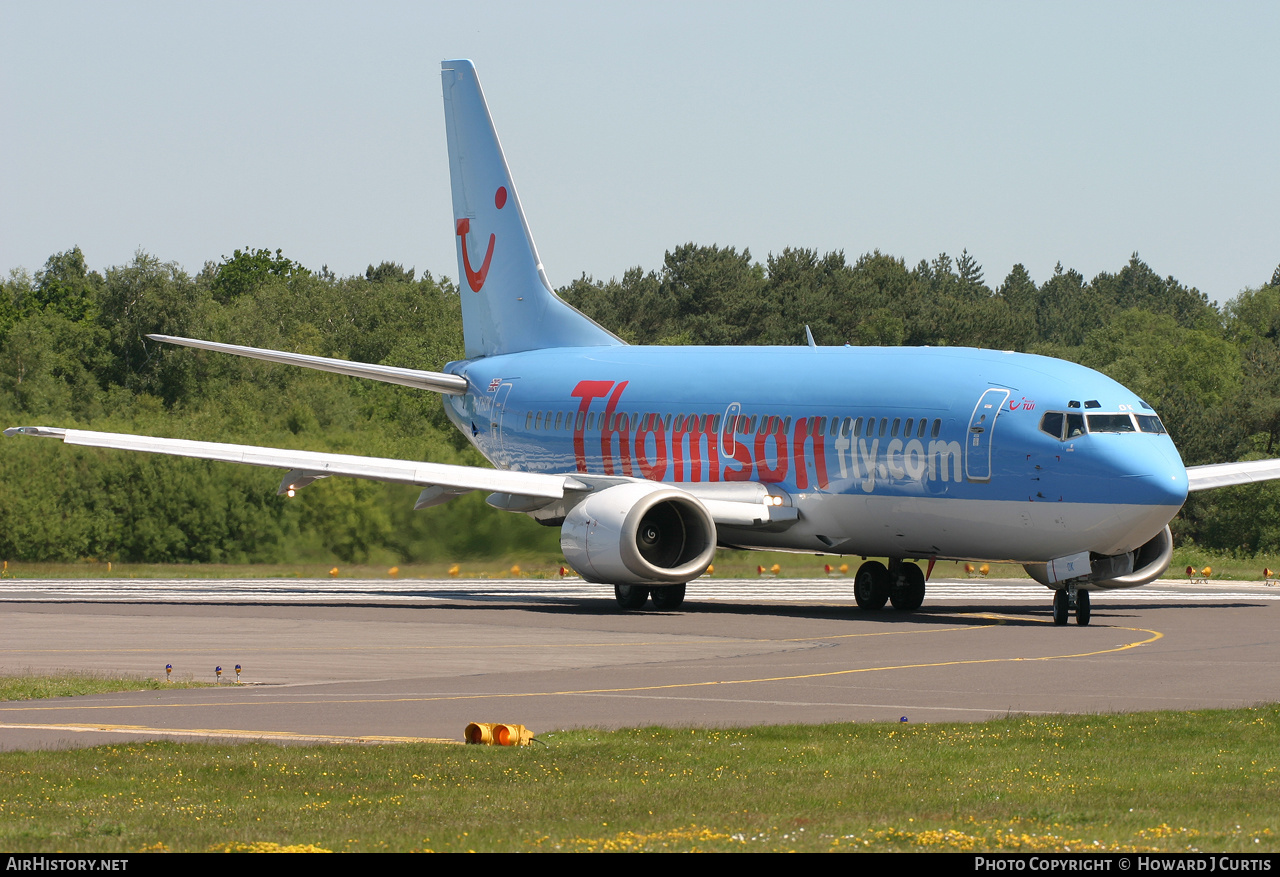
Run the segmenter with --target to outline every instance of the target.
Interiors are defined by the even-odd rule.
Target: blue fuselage
[[[729,544],[878,555],[1000,558],[1035,562],[1082,549],[1108,554],[1133,549],[1158,533],[1185,501],[1188,480],[1179,454],[1155,415],[1134,393],[1092,369],[1041,356],[962,348],[748,348],[619,346],[531,351],[451,364],[447,370],[468,378],[469,393],[447,398],[448,415],[499,468],[536,472],[631,476],[690,487],[739,481],[765,483],[787,493],[807,523],[784,534],[721,534]]]

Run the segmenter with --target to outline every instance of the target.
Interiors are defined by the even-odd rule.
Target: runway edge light
[[[533,732],[521,724],[499,723],[478,723],[472,722],[467,725],[464,731],[464,739],[467,744],[475,744],[509,746],[521,746],[528,745],[533,742],[534,736]]]

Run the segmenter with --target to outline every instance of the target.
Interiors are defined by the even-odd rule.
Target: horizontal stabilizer
[[[467,389],[466,379],[456,375],[390,366],[370,364],[337,359],[157,334],[148,334],[149,339],[177,345],[220,352],[257,359],[417,388],[449,395],[463,395]]]
[[[476,467],[319,452],[314,452],[45,427],[15,427],[4,430],[6,436],[25,435],[60,438],[67,444],[144,452],[302,471],[308,480],[329,476],[345,476],[387,482],[440,487],[454,494],[478,490],[553,500],[563,498],[566,490],[581,489],[584,485],[569,476],[495,470]]]
[[[1280,459],[1268,459],[1254,461],[1193,466],[1187,468],[1188,488],[1191,492],[1222,487],[1280,479]]]

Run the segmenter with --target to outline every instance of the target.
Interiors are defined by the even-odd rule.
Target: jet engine
[[[1155,580],[1167,570],[1172,559],[1173,543],[1170,527],[1166,525],[1156,536],[1132,552],[1112,556],[1092,555],[1090,559],[1091,571],[1086,584],[1081,587],[1092,589],[1115,589],[1141,586]],[[1049,587],[1055,587],[1049,580],[1047,564],[1025,564],[1024,568],[1033,579]]]
[[[562,524],[561,547],[567,562],[587,580],[598,583],[655,585],[685,583],[703,574],[713,559],[717,539],[715,523],[709,511],[697,498],[681,490],[650,483],[619,484],[589,496],[570,511]]]

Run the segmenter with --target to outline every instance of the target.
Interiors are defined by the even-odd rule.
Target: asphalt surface
[[[140,739],[255,738],[289,741],[459,739],[468,721],[515,721],[540,732],[573,727],[700,726],[849,721],[973,721],[1017,713],[1085,713],[1243,706],[1280,699],[1280,587],[1232,583],[1158,583],[1143,589],[1094,595],[1091,625],[1052,626],[1049,591],[1026,581],[934,582],[921,611],[864,613],[853,607],[851,581],[705,581],[693,583],[681,612],[618,612],[607,589],[570,581],[291,581],[0,581],[0,673],[76,670],[161,676],[171,663],[176,677],[214,682],[214,666],[224,668],[220,687],[0,703],[0,749],[61,747]]]

